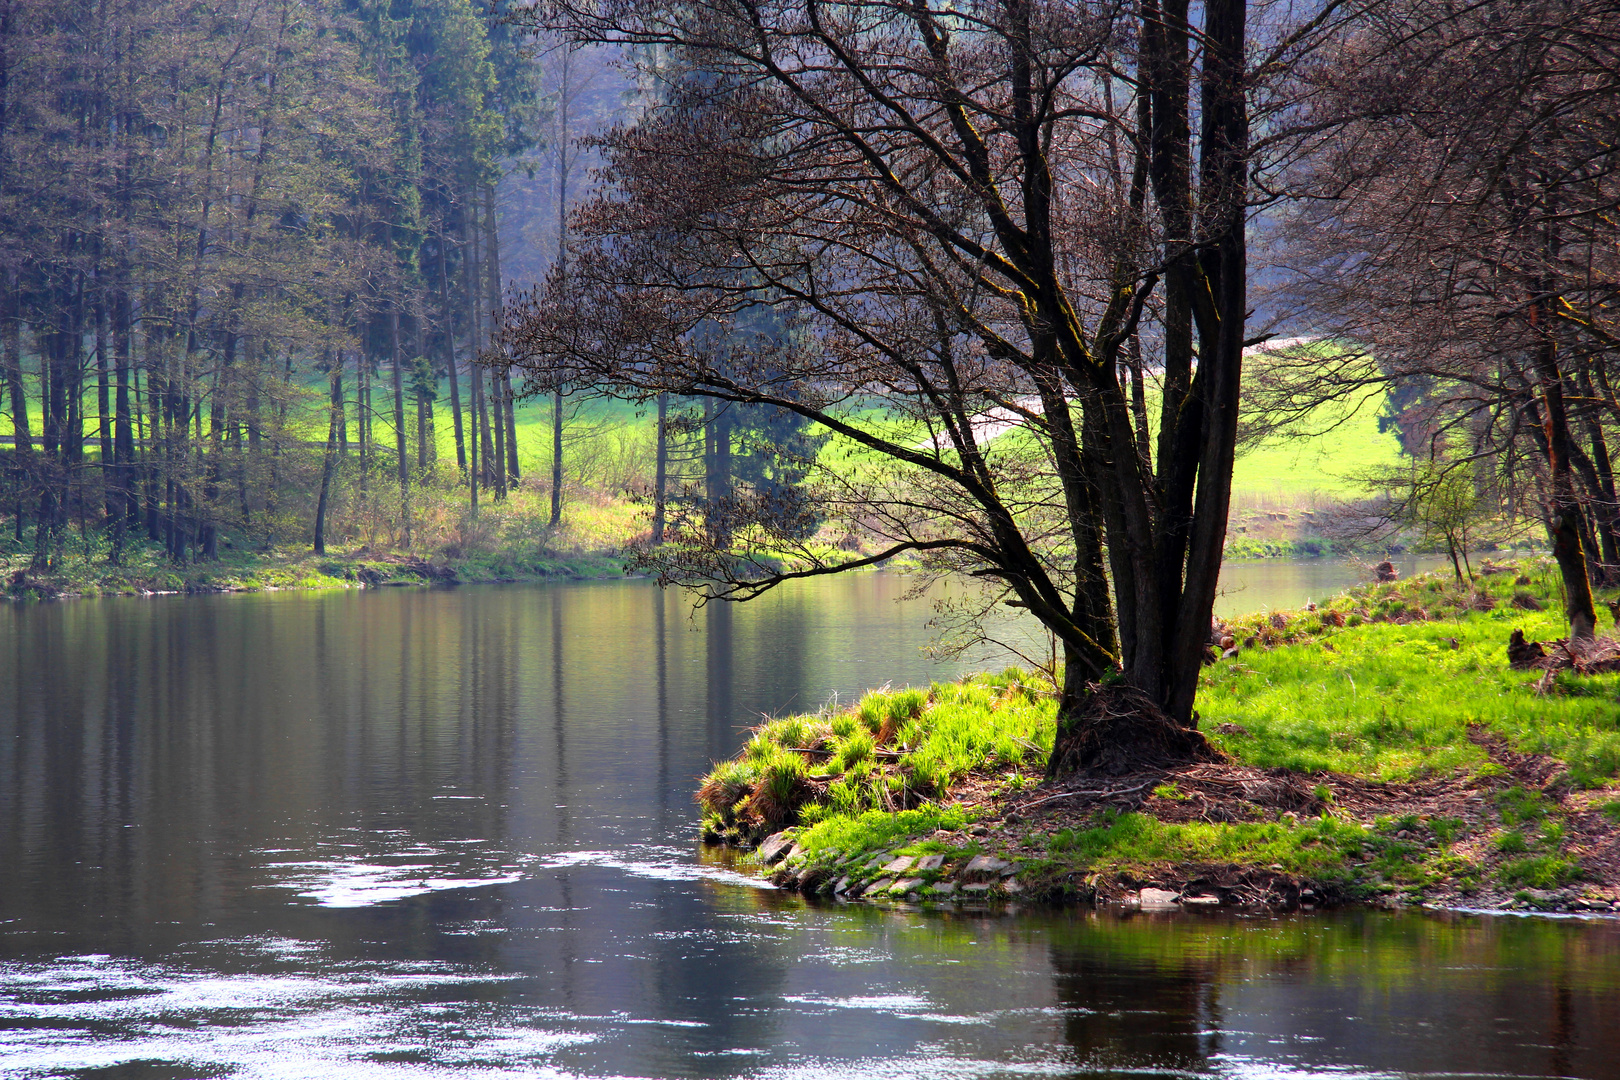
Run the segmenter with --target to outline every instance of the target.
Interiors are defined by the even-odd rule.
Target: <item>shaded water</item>
[[[1385,1075],[1606,1076],[1620,1058],[1620,934],[1612,923],[1463,916],[1208,917],[816,907],[764,888],[694,842],[693,780],[763,712],[805,708],[885,682],[921,682],[944,673],[922,655],[926,604],[895,602],[906,582],[869,574],[787,590],[742,608],[688,609],[644,582],[95,601],[0,609],[0,1076],[800,1076]]]

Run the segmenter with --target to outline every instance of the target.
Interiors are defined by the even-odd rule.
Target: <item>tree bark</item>
[[[554,390],[552,406],[552,446],[550,508],[550,527],[554,529],[560,525],[562,510],[562,489],[564,474],[563,449],[563,431],[564,399],[562,390]]]
[[[1549,487],[1545,510],[1546,525],[1566,594],[1565,614],[1572,639],[1589,640],[1595,636],[1596,616],[1581,528],[1581,511],[1570,460],[1571,436],[1555,342],[1541,301],[1531,308],[1532,323],[1543,330],[1543,341],[1534,351],[1533,361],[1538,378],[1549,470]]]

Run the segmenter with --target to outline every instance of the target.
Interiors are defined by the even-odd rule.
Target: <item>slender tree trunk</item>
[[[461,396],[457,366],[453,313],[449,294],[448,239],[442,235],[438,242],[438,254],[440,305],[445,356],[458,469],[464,476],[467,472],[467,455],[465,446]]]
[[[119,289],[115,292],[112,319],[114,357],[114,432],[113,447],[115,487],[119,498],[119,521],[115,526],[115,551],[121,552],[125,523],[134,521],[138,512],[133,485],[134,439],[131,427],[131,355],[132,315],[127,284],[127,269],[120,267]]]
[[[99,277],[94,310],[98,416],[98,438],[100,457],[100,465],[107,503],[106,513],[109,518],[116,514],[111,502],[113,486],[110,482],[109,469],[113,460],[113,441],[108,349],[107,316],[107,292]]]
[[[359,475],[359,487],[363,501],[368,490],[372,444],[371,438],[372,418],[370,391],[371,357],[362,349],[356,353],[357,373],[357,431]]]
[[[550,527],[554,529],[560,525],[562,512],[562,501],[564,470],[563,446],[564,408],[564,396],[559,388],[553,393],[552,412],[552,448],[550,506]]]
[[[520,477],[516,440],[514,397],[510,380],[510,366],[506,365],[492,375],[495,385],[495,394],[499,403],[498,414],[502,429],[495,440],[503,473],[498,482],[498,490],[503,493],[508,483],[515,483]],[[485,184],[483,188],[485,248],[486,256],[484,262],[488,306],[492,319],[503,306],[499,227],[494,184]]]
[[[723,545],[729,540],[729,510],[725,505],[730,495],[731,481],[731,424],[730,406],[726,404],[715,405],[711,399],[705,399],[705,470],[706,530],[715,543]]]
[[[481,365],[474,368],[473,380],[476,415],[475,420],[479,433],[480,480],[486,492],[494,488],[495,472],[488,395],[483,377],[484,372]]]
[[[329,431],[323,459],[322,475],[315,517],[313,535],[313,549],[316,554],[322,555],[326,554],[325,534],[330,492],[338,454],[338,434],[344,409],[342,383],[342,356],[339,352],[335,363],[329,364]]]
[[[21,363],[20,330],[17,290],[14,279],[8,273],[4,286],[4,308],[0,315],[0,359],[4,364],[4,373],[13,425],[13,462],[16,487],[14,533],[15,540],[20,544],[23,539],[26,515],[25,505],[31,486],[33,467],[28,404]]]
[[[506,400],[502,390],[502,376],[499,368],[492,365],[489,371],[490,393],[492,400],[494,448],[493,468],[496,496],[497,500],[503,500],[507,493],[506,446],[507,429],[504,412]]]
[[[409,481],[410,465],[408,450],[408,437],[405,420],[402,362],[400,348],[399,317],[397,309],[390,313],[390,344],[393,399],[393,412],[397,458],[397,472],[400,489],[402,513],[402,528],[405,546],[411,546],[411,514]]]
[[[505,416],[506,428],[507,467],[508,481],[512,486],[516,485],[521,476],[518,458],[515,419],[515,393],[511,383],[511,368],[508,364],[501,369],[500,381],[506,400]]]
[[[663,543],[665,528],[665,510],[668,462],[667,411],[668,393],[660,393],[657,398],[657,422],[655,452],[655,483],[651,543],[655,545]]]

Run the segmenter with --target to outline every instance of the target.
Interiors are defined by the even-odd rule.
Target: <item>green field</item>
[[[1235,508],[1262,510],[1312,507],[1337,499],[1352,498],[1366,493],[1365,478],[1396,466],[1403,456],[1395,431],[1378,431],[1378,414],[1382,405],[1382,394],[1363,400],[1359,407],[1332,405],[1318,407],[1294,434],[1275,436],[1240,452],[1234,472],[1233,495]]]

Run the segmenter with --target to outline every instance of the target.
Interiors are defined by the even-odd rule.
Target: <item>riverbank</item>
[[[1255,904],[1286,908],[1352,903],[1608,912],[1620,906],[1620,672],[1508,668],[1505,646],[1515,630],[1536,641],[1558,638],[1560,621],[1548,607],[1557,583],[1546,565],[1525,561],[1466,590],[1439,576],[1354,589],[1312,610],[1233,619],[1226,656],[1206,667],[1198,704],[1202,727],[1227,760],[1149,774],[1046,785],[1041,779],[1056,720],[1052,686],[1041,676],[1014,669],[957,683],[867,695],[855,709],[777,720],[762,727],[737,759],[718,765],[699,791],[708,839],[758,848],[753,858],[783,887],[837,899],[932,902],[1003,898],[1186,907]]]
[[[15,600],[167,594],[205,594],[273,590],[419,586],[622,577],[626,571],[626,560],[615,550],[503,550],[464,556],[359,547],[317,555],[306,549],[278,547],[222,551],[218,559],[177,565],[168,559],[160,545],[141,543],[130,547],[115,565],[99,545],[82,551],[70,549],[48,571],[35,570],[28,552],[0,554],[0,578],[4,583],[3,596]]]

